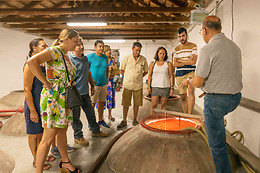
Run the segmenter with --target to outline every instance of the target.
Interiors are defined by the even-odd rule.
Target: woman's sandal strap
[[[65,169],[66,169],[71,173],[78,173],[79,169],[77,168],[76,167],[74,171],[70,171],[68,168],[64,168]],[[70,163],[70,161],[66,162],[62,162],[61,160],[59,167],[60,165],[60,168],[63,168],[62,166],[62,163],[66,163],[64,164],[69,163]]]
[[[70,161],[66,162],[62,162],[62,161],[60,162],[67,164],[65,163],[70,163]]]

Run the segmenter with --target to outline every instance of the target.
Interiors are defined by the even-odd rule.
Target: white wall
[[[234,0],[234,16],[233,14],[234,28],[233,39],[236,44],[240,47],[242,52],[243,74],[243,85],[242,96],[251,99],[255,101],[260,102],[260,83],[259,58],[260,32],[258,28],[260,25],[259,21],[260,11],[259,9],[260,5],[260,0],[250,0],[246,1],[242,0]],[[259,136],[260,128],[260,114],[241,107],[239,106],[235,111],[229,114],[226,118],[228,122],[228,130],[232,132],[236,130],[240,130],[244,134],[245,140],[245,144],[256,156],[260,157],[260,134]],[[231,6],[232,8],[231,0],[224,0],[222,2],[217,10],[217,16],[219,16],[222,22],[222,30],[227,37],[231,39],[232,21]],[[198,50],[205,45],[201,35],[199,35],[199,31],[201,28],[201,26],[195,26],[189,34],[189,40],[196,43],[198,46]],[[197,97],[196,102],[199,106],[203,107],[203,99],[199,99]],[[198,89],[197,88],[196,93],[197,96],[203,92]],[[211,6],[210,8],[206,10],[212,10]]]
[[[145,40],[139,40],[143,47],[142,46],[141,55],[142,55],[146,57],[149,64],[152,61],[156,51],[158,47],[162,46],[166,48],[169,55],[169,58],[171,58],[171,54],[173,51],[173,44],[171,41],[167,40],[159,40],[155,41]],[[121,60],[127,55],[131,54],[132,52],[132,44],[137,40],[126,40],[126,42],[124,43],[104,43],[112,48],[110,49],[118,49],[120,54],[120,60]],[[84,43],[85,49],[94,49],[94,44],[95,40],[84,40]]]
[[[27,54],[28,54],[29,50],[29,42],[35,38],[37,38],[37,36],[21,33],[23,32],[11,30],[0,27],[0,80],[1,78],[0,85],[0,98],[10,93],[10,91],[17,90],[22,90],[23,88],[23,66],[25,62]],[[52,43],[48,40],[45,41],[49,44],[51,44]]]

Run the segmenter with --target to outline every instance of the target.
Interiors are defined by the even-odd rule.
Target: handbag
[[[71,109],[79,107],[83,105],[83,100],[78,90],[75,86],[75,85],[71,84],[76,80],[76,78],[72,81],[70,81],[70,77],[69,76],[67,67],[66,62],[64,58],[63,53],[58,49],[61,53],[62,54],[62,58],[64,62],[66,70],[67,78],[68,78],[69,86],[67,87],[66,96],[66,105],[67,105],[69,109]]]
[[[79,107],[83,105],[83,101],[79,92],[75,86],[76,85],[71,85],[67,87],[66,100],[66,104],[68,107],[70,109]]]

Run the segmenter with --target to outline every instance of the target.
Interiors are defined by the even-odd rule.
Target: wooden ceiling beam
[[[189,22],[189,18],[184,16],[180,17],[147,17],[143,18],[137,17],[123,17],[119,16],[115,17],[89,17],[85,16],[75,17],[63,17],[49,18],[39,17],[31,18],[13,17],[9,17],[9,16],[4,18],[0,18],[0,22],[22,23],[27,22],[41,22],[45,23],[60,22],[98,22],[117,23],[128,23],[126,22],[135,23],[185,23]]]
[[[186,7],[187,5],[187,4],[182,2],[178,0],[168,0],[171,2],[180,7]]]
[[[26,4],[24,4],[24,6],[25,7],[21,8],[25,10],[30,9],[37,5],[41,3],[41,1],[32,1]]]
[[[179,27],[189,27],[189,12],[194,9],[195,3],[199,3],[199,0],[0,0],[0,22],[4,28],[17,29],[27,33],[40,35],[41,34],[49,38],[57,38],[61,30],[65,28],[72,28],[78,31],[83,38],[88,39],[115,39],[119,38],[124,39],[136,39],[134,40],[147,39],[153,40],[160,39],[176,39],[176,32]],[[107,22],[108,26],[100,27],[70,27],[65,24],[68,22]]]
[[[155,37],[157,38],[151,37],[137,37],[139,38],[133,37],[99,37],[101,38],[93,37],[81,37],[85,40],[90,40],[105,39],[117,39],[132,40],[173,40],[177,38],[175,37]],[[55,36],[54,40],[56,38]]]
[[[152,30],[76,30],[81,34],[109,34],[113,33],[118,34],[144,34],[142,35],[149,34],[167,34],[165,33],[171,34],[175,34],[177,33],[177,29],[169,29],[165,30],[159,29],[156,29]],[[62,31],[60,30],[24,30],[24,32],[29,33],[43,33],[54,34],[58,34]]]
[[[146,7],[150,6],[142,0],[136,0],[136,1]]]
[[[166,7],[166,6],[157,0],[150,0],[150,1],[160,7]]]
[[[28,3],[28,0],[1,0],[4,1],[16,2],[19,1],[27,1]],[[98,1],[102,2],[103,1],[104,2],[108,0],[79,0],[82,1],[87,1],[85,2],[89,1],[88,2],[94,1]],[[62,0],[49,0],[47,1],[59,2]],[[32,0],[35,1],[44,1],[42,0]],[[70,1],[75,1],[73,0],[66,0],[67,2]]]
[[[53,8],[57,8],[58,9],[62,7],[62,6],[68,2],[64,1],[60,1],[62,2],[55,3],[55,6],[54,4]],[[46,9],[46,8],[45,7],[45,9]],[[47,7],[47,9],[48,9],[48,8]]]
[[[172,36],[176,37],[176,34],[170,35],[166,33],[167,34],[139,34],[135,33],[127,34],[118,34],[114,33],[102,34],[103,35],[99,34],[93,34],[89,33],[87,34],[80,34],[80,36],[99,36],[97,37],[103,36],[107,37],[108,36],[119,36],[117,37],[122,36],[122,37],[125,36],[133,36],[140,37],[138,36],[145,37],[161,37]],[[59,32],[58,34],[56,34],[42,33],[39,35],[55,35],[59,36]]]
[[[175,7],[124,7],[119,7],[121,8],[113,7],[109,8],[105,7],[94,7],[96,8],[88,7],[80,7],[78,8],[29,8],[23,9],[17,8],[13,9],[7,8],[3,9],[2,7],[0,10],[0,15],[56,15],[83,14],[104,13],[188,13],[195,8]],[[64,2],[60,2],[59,5],[66,3]]]
[[[175,37],[155,37],[157,38],[151,37],[138,37],[140,38],[132,37],[123,37],[125,38],[121,37],[81,37],[85,40],[94,40],[101,39],[99,40],[110,39],[117,39],[132,40],[139,40],[137,41],[142,40],[173,40],[177,38]],[[57,37],[47,37],[50,39],[57,39]],[[45,36],[40,36],[43,37]]]
[[[9,1],[5,1],[1,3],[4,4],[9,7],[14,8],[18,8],[16,7],[17,6],[11,5]]]
[[[84,39],[140,39],[138,40],[143,39],[152,39],[150,40],[159,39],[176,39],[176,36],[164,35],[145,35],[147,36],[134,35],[128,36],[130,35],[89,35],[81,34],[83,35],[79,35]],[[58,38],[59,35],[57,34],[40,34],[40,36],[44,37],[53,38],[53,39]]]
[[[22,28],[41,29],[57,29],[72,28],[77,30],[78,29],[84,29],[88,30],[95,29],[99,30],[102,29],[121,29],[134,30],[139,29],[137,30],[154,29],[170,29],[182,27],[186,27],[187,25],[176,24],[172,25],[167,24],[151,25],[136,25],[132,24],[116,25],[109,25],[102,27],[69,27],[65,24],[47,24],[49,25],[43,24],[3,24],[3,27],[8,28]]]

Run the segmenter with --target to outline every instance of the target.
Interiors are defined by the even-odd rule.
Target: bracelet
[[[91,85],[91,88],[95,87],[93,86],[95,85]]]

